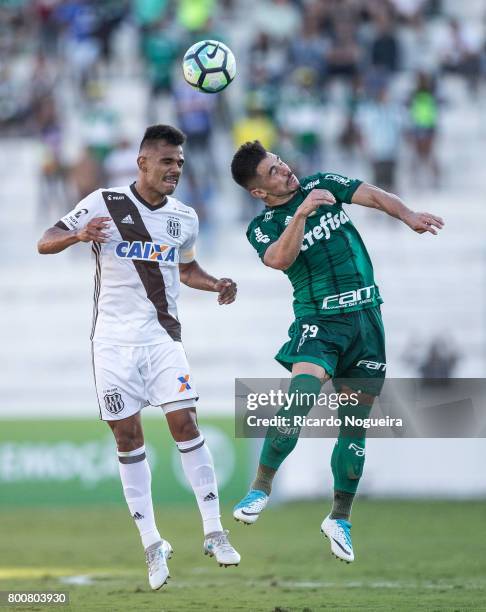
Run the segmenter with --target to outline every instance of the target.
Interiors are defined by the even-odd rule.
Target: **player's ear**
[[[145,174],[147,171],[147,166],[146,162],[147,160],[146,156],[142,155],[139,155],[137,158],[137,165],[140,171],[144,172]]]
[[[258,188],[250,188],[249,192],[252,196],[253,197],[257,199],[263,199],[267,196],[267,192],[265,190]]]

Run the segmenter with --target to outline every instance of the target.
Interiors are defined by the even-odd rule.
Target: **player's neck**
[[[292,200],[296,193],[297,193],[298,189],[281,195],[269,194],[263,201],[267,207],[271,207],[271,208],[285,205]]]
[[[147,204],[154,207],[158,206],[162,203],[167,201],[167,196],[151,188],[144,183],[139,180],[137,180],[133,186],[136,191]]]

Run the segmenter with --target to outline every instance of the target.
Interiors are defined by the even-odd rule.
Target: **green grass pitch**
[[[224,525],[230,528],[232,541],[242,554],[242,562],[238,568],[220,568],[215,561],[203,555],[199,517],[196,509],[158,507],[156,512],[161,533],[173,544],[175,553],[170,565],[172,580],[159,592],[150,592],[147,581],[143,553],[136,530],[125,508],[118,506],[53,509],[4,509],[0,511],[0,590],[69,590],[71,605],[56,608],[61,610],[146,611],[289,611],[340,610],[399,611],[486,610],[486,504],[482,502],[363,501],[356,502],[353,518],[353,537],[357,561],[349,566],[331,556],[329,545],[318,529],[329,502],[308,502],[269,507],[255,526],[246,527],[232,520],[229,506],[224,509]],[[40,606],[20,606],[12,609],[37,610],[54,609]]]

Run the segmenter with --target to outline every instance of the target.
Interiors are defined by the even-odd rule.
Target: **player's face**
[[[290,195],[299,188],[299,181],[288,165],[284,162],[275,154],[268,152],[266,157],[260,163],[257,167],[257,171],[258,179],[256,188],[250,191],[260,198],[265,198],[268,196],[278,197]]]
[[[146,186],[162,195],[169,195],[173,193],[177,185],[182,172],[184,161],[183,151],[181,146],[173,145],[161,141],[144,149],[138,158],[139,166],[144,174],[144,179]]]

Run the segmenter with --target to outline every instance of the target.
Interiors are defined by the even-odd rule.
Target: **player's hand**
[[[93,241],[103,243],[107,241],[109,237],[104,231],[107,227],[112,218],[109,217],[97,217],[88,222],[88,224],[83,228],[77,231],[76,235],[79,240],[83,242],[88,242]]]
[[[219,293],[218,298],[218,303],[221,305],[225,304],[229,304],[235,301],[236,296],[237,292],[237,286],[235,282],[231,279],[227,278],[219,279],[215,286],[216,290]]]
[[[413,212],[403,219],[404,223],[410,227],[414,231],[420,234],[428,232],[437,235],[439,230],[443,229],[444,223],[443,218],[424,212]]]
[[[297,208],[296,215],[302,215],[306,217],[312,216],[321,205],[332,205],[336,203],[336,200],[334,196],[330,191],[323,189],[313,189],[304,200],[301,205]]]

